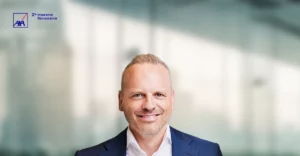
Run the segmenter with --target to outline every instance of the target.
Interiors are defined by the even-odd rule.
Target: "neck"
[[[158,133],[151,135],[145,135],[141,134],[134,130],[130,128],[131,131],[138,143],[141,149],[147,153],[147,155],[151,155],[152,156],[154,152],[156,152],[160,146],[161,142],[162,143],[165,133],[166,133],[167,125],[165,125]]]

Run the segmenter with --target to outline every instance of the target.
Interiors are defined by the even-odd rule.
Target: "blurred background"
[[[178,129],[204,139],[219,143],[225,156],[300,156],[300,0],[295,0],[0,0],[0,156],[73,156],[76,150],[95,145],[113,137],[126,127],[127,123],[122,113],[118,111],[117,93],[120,88],[121,73],[126,65],[136,54],[152,53],[158,56],[168,64],[171,70],[175,92],[175,109],[170,124]],[[28,12],[28,29],[12,28],[12,16],[13,12]],[[51,21],[37,20],[30,16],[32,12],[53,14],[59,19]]]

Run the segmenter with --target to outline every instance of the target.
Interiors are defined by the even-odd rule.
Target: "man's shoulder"
[[[126,132],[127,128],[121,132],[116,136],[115,137],[105,141],[97,145],[87,148],[80,150],[76,152],[75,156],[98,156],[99,154],[104,155],[109,155],[113,152],[119,153],[117,152],[112,150],[111,149],[109,153],[109,149],[118,148],[119,148],[122,150],[125,146],[124,147],[122,146],[123,144],[126,145]]]
[[[198,155],[215,156],[222,156],[222,153],[219,145],[216,143],[200,138],[186,133],[180,131],[174,128],[171,128],[173,135],[176,139],[176,140],[180,142],[184,142],[184,144],[188,144],[189,145],[189,149],[197,149],[198,152],[197,153]],[[172,140],[173,142],[173,137]]]
[[[95,156],[107,150],[105,146],[107,144],[110,142],[111,142],[112,139],[110,139],[108,140],[103,142],[97,145],[90,147],[80,150],[75,153],[75,156],[92,156],[96,155]]]
[[[219,148],[219,145],[217,143],[203,139],[192,135],[178,130],[172,127],[171,128],[173,132],[174,133],[182,139],[185,140],[189,140],[192,145],[193,143],[193,146],[197,146],[198,147],[208,149],[206,148],[211,148],[216,149],[214,148]]]

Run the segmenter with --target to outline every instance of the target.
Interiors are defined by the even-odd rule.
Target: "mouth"
[[[136,116],[141,117],[146,117],[144,118],[149,117],[159,116],[161,114],[149,114],[145,115],[141,114]]]
[[[156,121],[157,117],[161,115],[162,114],[138,114],[137,117],[142,121],[148,122],[152,122]]]

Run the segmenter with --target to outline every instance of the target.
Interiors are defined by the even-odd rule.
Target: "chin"
[[[142,125],[138,126],[138,130],[141,134],[146,135],[152,135],[156,134],[160,131],[163,126],[154,125],[148,124],[150,125]]]
[[[156,129],[151,129],[147,128],[149,129],[144,129],[140,130],[140,133],[143,135],[153,135],[158,133],[158,130]]]

